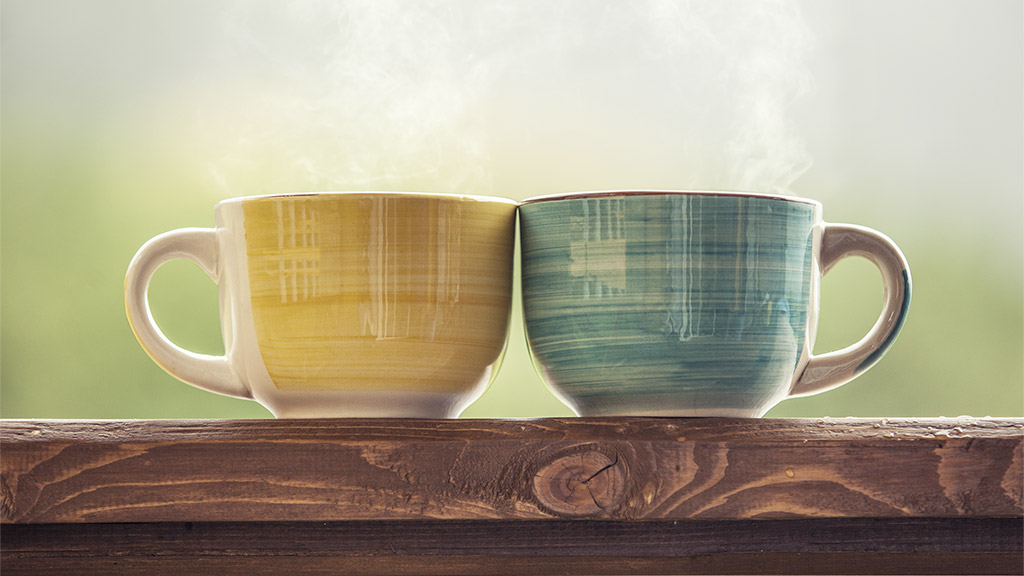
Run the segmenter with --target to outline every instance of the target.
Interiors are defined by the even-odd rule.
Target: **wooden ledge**
[[[466,575],[533,574],[1015,574],[1022,570],[1020,519],[868,519],[857,518],[717,521],[468,521],[414,520],[390,522],[39,524],[3,526],[3,574],[103,575],[116,574],[172,575],[193,574],[239,575],[276,574],[304,575],[343,574]]]
[[[617,419],[474,420],[10,421],[0,422],[0,520],[7,523],[396,520],[401,519],[744,519],[800,517],[1015,517],[1024,515],[1024,420],[934,419],[697,419],[627,418]]]
[[[1022,572],[1024,561],[1024,419],[962,419],[736,419],[608,418],[503,420],[0,421],[0,515],[5,569],[12,573],[111,572],[158,573],[204,566],[220,574],[267,571],[314,573],[327,569],[349,573],[567,573],[795,572],[799,573]]]

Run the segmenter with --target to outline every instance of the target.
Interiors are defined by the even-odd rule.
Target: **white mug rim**
[[[718,190],[600,190],[550,194],[532,197],[522,201],[520,205],[569,200],[601,198],[616,198],[634,196],[724,196],[757,198],[807,204],[821,208],[821,203],[815,200],[791,195],[757,192]]]
[[[313,192],[293,192],[243,196],[224,199],[217,203],[217,207],[259,200],[281,198],[324,197],[366,196],[371,197],[395,197],[425,199],[430,199],[500,203],[518,205],[517,201],[507,198],[494,196],[448,193],[410,191],[315,191]]]

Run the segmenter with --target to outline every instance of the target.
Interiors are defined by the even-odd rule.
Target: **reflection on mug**
[[[579,294],[583,299],[607,297],[621,294],[626,288],[626,242],[621,199],[589,199],[582,204],[582,214],[572,216],[570,220],[570,277],[579,278]]]
[[[278,241],[278,253],[269,257],[277,260],[278,265],[276,273],[279,284],[280,298],[282,303],[299,301],[317,297],[319,293],[320,262],[321,258],[319,218],[316,212],[308,213],[305,202],[300,203],[297,214],[295,200],[286,200],[275,204],[277,219]]]
[[[454,305],[459,301],[461,257],[461,208],[457,205],[428,205],[417,220],[418,227],[407,226],[409,215],[400,215],[398,205],[393,199],[382,197],[361,201],[360,210],[367,214],[369,228],[365,243],[366,284],[358,307],[360,336],[371,336],[377,339],[402,338],[414,334],[431,341],[453,323],[458,309]],[[421,252],[409,251],[410,246],[421,246]]]

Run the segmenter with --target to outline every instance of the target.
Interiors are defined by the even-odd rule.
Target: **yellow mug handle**
[[[183,258],[196,263],[214,282],[218,282],[218,246],[216,230],[212,228],[184,228],[167,232],[151,239],[141,247],[130,263],[126,273],[124,290],[127,317],[135,336],[149,356],[167,372],[184,382],[202,389],[228,396],[251,398],[251,392],[232,367],[226,356],[198,354],[181,348],[169,340],[155,323],[148,301],[148,289],[152,276],[161,265],[172,259]]]

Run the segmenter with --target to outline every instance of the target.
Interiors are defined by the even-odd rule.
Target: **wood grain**
[[[1023,563],[1021,523],[1015,519],[817,519],[770,521],[590,522],[426,521],[323,523],[222,523],[13,525],[4,527],[4,574],[179,574],[183,573],[308,574],[554,574],[577,573],[602,574],[696,574],[793,573],[808,574],[1019,573]]]
[[[936,419],[927,420],[618,418],[612,419],[454,420],[75,421],[2,421],[0,427],[0,519],[3,523],[276,522],[439,519],[448,520],[546,520],[559,519],[646,520],[726,520],[840,517],[881,518],[1020,518],[1024,513],[1024,420]]]
[[[567,574],[797,573],[804,574],[1020,573],[1024,557],[1020,519],[955,519],[808,519],[725,521],[592,522],[568,521],[428,521],[296,523],[209,523],[7,525],[4,529],[4,574],[180,574],[184,573],[253,574]]]

